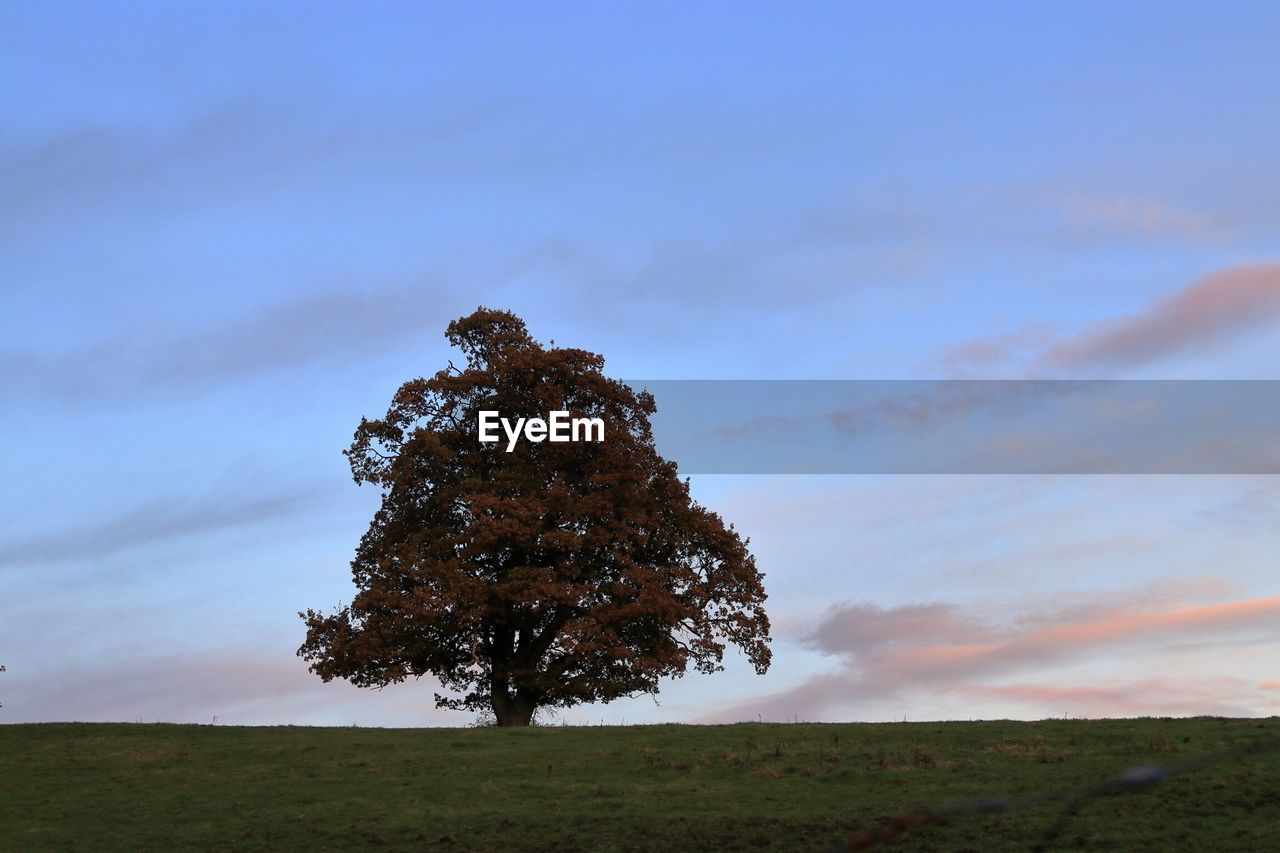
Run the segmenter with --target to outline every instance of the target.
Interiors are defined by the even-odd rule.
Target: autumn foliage
[[[527,725],[538,708],[567,706],[659,691],[660,678],[721,669],[726,642],[738,646],[761,674],[771,661],[761,575],[743,540],[715,514],[691,500],[688,485],[655,450],[648,417],[656,411],[653,397],[603,375],[603,357],[583,350],[540,345],[514,314],[483,308],[448,325],[447,337],[467,358],[462,369],[451,365],[427,379],[415,379],[401,386],[383,419],[362,420],[347,454],[355,480],[380,487],[383,501],[353,558],[354,600],[330,615],[306,610],[307,638],[298,652],[323,679],[344,678],[360,686],[380,686],[431,673],[449,693],[435,696],[439,707],[492,711],[500,725]],[[482,444],[476,435],[479,410],[497,410],[509,418],[543,416],[556,409],[605,420],[604,441],[559,443]]]

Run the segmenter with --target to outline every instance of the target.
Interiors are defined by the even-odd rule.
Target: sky
[[[480,305],[516,311],[537,338],[603,353],[609,376],[654,379],[1278,379],[1280,359],[1280,62],[1280,12],[1273,3],[193,3],[48,3],[0,10],[0,633],[0,722],[86,720],[405,726],[469,724],[468,714],[434,710],[430,678],[377,691],[319,681],[294,654],[305,633],[296,612],[351,600],[350,559],[379,495],[354,485],[342,453],[361,417],[381,415],[401,382],[439,370],[452,357],[443,328]],[[1277,713],[1280,708],[1280,479],[1264,475],[693,475],[693,494],[749,536],[768,589],[776,657],[765,677],[731,654],[722,673],[665,682],[660,695],[576,708],[555,718],[567,723],[942,719]]]

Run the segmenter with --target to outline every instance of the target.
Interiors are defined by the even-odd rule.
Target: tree
[[[326,682],[338,676],[362,687],[379,687],[432,673],[454,695],[435,695],[438,708],[492,710],[499,725],[528,726],[535,710],[658,692],[660,678],[721,670],[726,641],[741,649],[759,674],[766,671],[771,657],[762,577],[744,541],[719,516],[690,499],[688,484],[655,450],[648,417],[656,411],[653,397],[602,375],[603,357],[580,349],[543,347],[513,313],[483,308],[448,325],[446,336],[466,356],[465,369],[453,366],[401,385],[383,419],[361,421],[347,454],[355,481],[380,487],[383,501],[353,558],[354,600],[328,616],[310,609],[302,613],[308,636],[298,652]],[[565,410],[575,417],[599,417],[605,424],[603,441],[555,442],[480,443],[477,413],[496,410],[511,421]]]

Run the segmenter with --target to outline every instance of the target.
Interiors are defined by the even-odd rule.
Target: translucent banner
[[[1280,474],[1280,380],[627,380],[630,386],[653,393],[658,407],[652,426],[659,451],[691,474]]]

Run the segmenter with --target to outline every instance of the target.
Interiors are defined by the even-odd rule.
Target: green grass
[[[1179,765],[1211,753],[1280,738],[1280,720],[1198,718],[1089,721],[693,726],[503,729],[246,728],[178,725],[54,724],[0,726],[0,849],[109,848],[135,850],[189,849],[606,850],[816,850],[845,844],[851,834],[926,805],[1005,794],[1017,797],[1094,784],[1133,764]],[[1058,834],[1054,849],[1187,850],[1280,850],[1280,749],[1233,755],[1148,789],[1101,796],[1084,803]],[[1064,810],[1060,802],[1024,807],[1008,813],[960,816],[945,825],[913,828],[885,847],[894,850],[1032,850]]]

